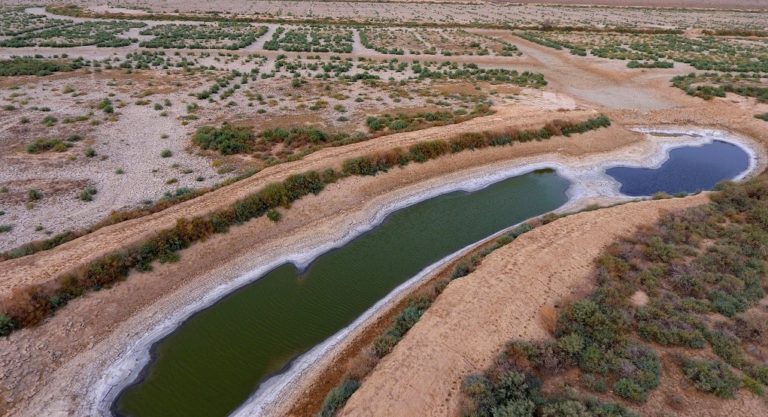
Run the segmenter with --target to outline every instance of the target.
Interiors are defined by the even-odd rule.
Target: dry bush
[[[554,336],[557,328],[558,312],[556,308],[549,304],[545,304],[542,308],[540,312],[541,320],[542,325],[549,334]]]
[[[349,378],[361,380],[371,372],[378,363],[379,359],[370,347],[362,350],[349,364],[346,374]]]

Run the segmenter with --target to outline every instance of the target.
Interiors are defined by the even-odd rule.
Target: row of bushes
[[[215,150],[225,155],[249,152],[255,139],[252,131],[250,127],[232,125],[228,123],[224,123],[219,129],[211,126],[205,126],[198,128],[195,134],[192,138],[192,141],[203,149],[210,149]]]
[[[675,76],[672,80],[672,85],[683,90],[689,95],[708,100],[714,97],[725,97],[726,93],[732,93],[747,97],[754,97],[760,102],[768,102],[768,87],[764,87],[760,82],[760,76],[730,75],[722,75],[715,73],[709,73],[699,74],[692,73],[685,75]]]
[[[375,175],[380,172],[384,172],[396,166],[402,166],[412,162],[422,162],[439,157],[446,154],[495,146],[503,146],[519,142],[524,142],[547,139],[553,136],[568,136],[574,133],[580,133],[599,128],[610,126],[610,120],[605,116],[600,116],[583,122],[576,123],[559,120],[547,123],[543,128],[532,130],[521,130],[512,129],[504,133],[490,132],[461,134],[450,140],[438,140],[421,142],[413,145],[406,151],[398,148],[385,152],[354,158],[344,161],[342,168],[343,173],[349,175]]]
[[[308,25],[321,25],[325,24],[339,26],[370,27],[392,27],[392,22],[386,19],[379,21],[359,21],[352,19],[342,19],[327,17],[298,19],[294,17],[284,18],[279,17],[237,16],[224,15],[217,13],[202,14],[158,13],[135,14],[116,12],[97,12],[74,5],[63,5],[61,6],[45,6],[48,13],[64,16],[87,18],[153,21],[179,21],[245,23],[271,23],[295,25],[299,24]],[[454,29],[458,28],[515,29],[550,31],[593,32],[606,32],[648,34],[682,34],[683,30],[666,28],[645,28],[630,26],[599,27],[591,26],[558,26],[549,24],[543,25],[511,25],[507,23],[450,22],[420,21],[401,22],[397,26],[412,27],[443,28]]]
[[[73,144],[65,142],[60,139],[38,139],[33,142],[27,145],[26,149],[27,153],[33,154],[37,154],[49,151],[62,152],[66,151]]]
[[[531,375],[513,367],[501,367],[483,375],[472,375],[466,378],[462,385],[462,392],[470,400],[464,415],[476,417],[533,417],[537,416],[552,417],[583,417],[588,416],[611,417],[637,417],[638,415],[617,404],[602,402],[593,398],[582,398],[574,395],[548,396],[542,392],[540,380]]]
[[[78,69],[86,65],[85,61],[81,59],[73,60],[40,59],[31,57],[15,57],[7,60],[0,60],[0,76],[8,76],[31,75],[43,76],[58,72],[66,72]]]
[[[629,68],[674,68],[674,63],[670,61],[654,60],[648,61],[644,61],[630,60],[627,64],[628,69]]]
[[[554,340],[541,342],[511,341],[487,375],[492,382],[511,369],[544,378],[567,373],[578,376],[579,387],[582,391],[614,395],[629,402],[642,403],[660,384],[662,346],[676,348],[678,364],[684,376],[699,390],[730,399],[740,387],[744,387],[761,396],[768,381],[768,367],[757,357],[742,348],[746,342],[768,348],[768,312],[752,310],[766,296],[765,255],[768,251],[768,178],[759,178],[743,184],[726,183],[720,185],[710,204],[665,216],[656,224],[638,229],[634,235],[611,244],[597,260],[595,275],[597,289],[587,297],[574,301],[562,308],[553,329]],[[689,350],[701,350],[708,346],[722,361],[696,359]],[[483,399],[470,390],[467,394],[474,402],[478,415],[489,415]],[[631,299],[640,290],[648,296],[647,304],[634,304]],[[720,315],[716,321],[710,317],[714,314]]]
[[[240,224],[264,215],[280,207],[289,208],[293,202],[309,194],[317,194],[328,184],[350,175],[372,175],[376,172],[353,169],[354,160],[375,160],[380,156],[369,156],[345,161],[341,172],[329,168],[321,173],[314,171],[292,175],[282,182],[268,184],[261,190],[232,204],[229,208],[189,219],[181,217],[174,228],[161,231],[140,245],[117,251],[91,262],[80,270],[58,277],[54,284],[34,285],[19,289],[5,302],[0,310],[10,321],[3,334],[8,334],[11,330],[37,324],[73,299],[87,292],[111,286],[127,277],[130,270],[149,271],[154,261],[165,262],[178,260],[178,251],[218,233],[225,233],[230,226]],[[441,156],[449,151],[458,152],[453,146],[466,143],[460,138],[452,141],[435,141],[416,144],[411,147],[408,160],[385,160],[379,167],[379,171],[399,165],[403,166],[411,162],[421,162]],[[546,135],[539,133],[535,137],[541,139],[550,137],[555,130],[562,132],[583,131],[609,125],[609,121],[604,115],[581,123],[553,122],[548,127],[535,132],[547,131]],[[491,143],[494,134],[480,134],[486,143]],[[478,146],[473,142],[464,149],[474,149]],[[525,136],[534,135],[525,130]],[[522,132],[514,137],[522,137]]]
[[[375,116],[368,116],[366,119],[366,125],[370,131],[374,134],[378,132],[399,132],[416,130],[428,127],[462,122],[478,116],[490,114],[493,112],[488,104],[482,103],[477,105],[468,113],[463,109],[453,112],[444,111],[424,112],[420,112],[413,114],[399,113],[395,115],[388,114],[383,114]]]

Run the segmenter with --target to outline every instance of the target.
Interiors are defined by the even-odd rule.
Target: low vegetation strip
[[[271,23],[296,25],[328,24],[341,26],[370,27],[380,27],[391,28],[396,21],[398,26],[409,27],[444,28],[467,28],[512,29],[552,31],[595,32],[611,32],[631,34],[682,34],[684,30],[671,28],[648,28],[629,26],[595,26],[590,24],[581,26],[558,26],[550,24],[542,25],[537,24],[523,25],[515,25],[507,23],[456,22],[416,21],[404,21],[393,19],[384,19],[377,21],[323,17],[304,18],[294,17],[287,18],[279,17],[251,17],[240,15],[234,16],[215,13],[203,14],[181,13],[151,13],[135,14],[115,12],[98,12],[86,9],[76,5],[65,5],[63,6],[46,6],[46,12],[57,15],[81,18],[154,21],[234,22],[239,23]],[[441,2],[431,2],[436,5]]]
[[[529,231],[542,222],[534,220],[520,225],[474,253],[469,254],[457,262],[449,278],[438,279],[427,288],[409,297],[406,301],[405,305],[393,318],[390,325],[366,347],[359,352],[352,360],[349,369],[343,377],[341,382],[328,392],[317,415],[319,417],[331,417],[341,410],[351,396],[360,386],[363,380],[373,369],[380,360],[392,351],[394,347],[417,322],[434,301],[452,280],[465,276],[475,269],[487,255],[515,240],[519,236]]]
[[[82,59],[71,60],[67,59],[41,59],[30,57],[15,57],[7,60],[0,60],[0,76],[10,76],[31,75],[44,76],[56,72],[64,72],[73,71],[87,65]]]
[[[742,387],[762,396],[768,381],[768,368],[759,356],[768,345],[768,311],[759,307],[766,290],[765,254],[768,249],[768,178],[762,177],[741,184],[723,183],[712,196],[709,204],[666,215],[656,224],[641,228],[632,236],[612,243],[596,261],[595,280],[598,288],[588,296],[574,301],[562,309],[551,329],[555,339],[537,342],[514,340],[508,343],[491,368],[466,380],[463,389],[469,402],[467,414],[477,416],[591,415],[608,416],[636,416],[621,405],[598,402],[592,398],[598,396],[642,407],[651,391],[666,389],[661,384],[662,362],[676,364],[684,378],[700,391],[729,399]],[[543,383],[556,379],[572,389],[544,395],[538,387]]]
[[[705,100],[709,100],[715,97],[725,97],[727,92],[747,97],[754,97],[759,102],[763,103],[768,102],[768,89],[762,81],[762,76],[759,74],[733,74],[727,73],[723,74],[707,72],[708,73],[692,73],[685,75],[674,76],[671,81],[673,86],[685,91],[688,95],[701,98]]]
[[[307,195],[320,193],[325,186],[348,176],[376,174],[398,166],[402,167],[413,162],[424,162],[447,154],[493,146],[504,146],[519,142],[548,139],[553,136],[583,132],[609,126],[611,121],[604,115],[579,123],[554,121],[537,130],[514,130],[460,135],[449,140],[440,140],[415,144],[406,151],[399,149],[344,161],[341,172],[329,167],[322,172],[312,171],[293,175],[281,182],[269,184],[259,191],[232,204],[229,208],[189,219],[181,217],[174,228],[160,231],[154,236],[141,244],[114,252],[91,262],[80,269],[55,278],[51,283],[34,285],[18,289],[0,306],[0,335],[7,335],[16,329],[36,325],[72,300],[88,292],[106,288],[126,278],[131,271],[150,271],[154,262],[172,262],[179,259],[179,251],[218,233],[226,233],[230,227],[266,215],[275,220],[279,220],[278,208],[288,209],[292,203]]]

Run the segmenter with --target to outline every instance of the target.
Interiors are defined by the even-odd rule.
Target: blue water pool
[[[606,173],[621,183],[620,192],[630,196],[647,196],[661,191],[669,194],[686,193],[694,193],[699,191],[712,189],[718,182],[734,178],[745,171],[749,167],[750,159],[749,155],[740,147],[724,141],[715,141],[711,143],[699,146],[688,146],[672,149],[669,154],[669,159],[658,168],[616,167],[607,169]]]

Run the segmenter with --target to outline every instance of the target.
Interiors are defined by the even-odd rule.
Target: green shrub
[[[620,378],[613,386],[613,390],[615,394],[625,399],[637,402],[645,401],[646,397],[646,393],[641,386],[634,381],[628,378]]]
[[[736,367],[742,367],[745,363],[745,359],[741,348],[739,339],[733,336],[717,331],[719,332],[711,332],[707,334],[707,338],[711,345],[713,351],[727,363]]]
[[[281,218],[282,217],[281,213],[275,210],[271,210],[267,212],[267,218],[272,221],[274,222],[278,222]]]
[[[51,150],[57,152],[63,152],[67,150],[72,145],[63,141],[59,139],[38,139],[27,146],[26,149],[27,153],[34,154],[45,152]]]
[[[493,417],[533,417],[537,406],[531,400],[518,400],[516,401],[511,401],[503,405],[494,407],[491,413]]]
[[[317,417],[333,417],[341,409],[346,402],[359,387],[360,383],[356,380],[352,379],[345,379],[341,384],[331,390],[324,400],[321,410],[317,415]]]
[[[93,200],[93,196],[98,193],[97,192],[96,188],[92,186],[87,186],[83,191],[82,190],[78,196],[80,200],[88,202]]]
[[[736,392],[740,387],[741,383],[740,379],[729,369],[727,365],[719,361],[714,361],[690,359],[684,361],[682,366],[683,372],[688,379],[692,381],[695,387],[704,392],[711,393],[724,398],[733,398]]]
[[[49,115],[42,119],[41,123],[47,127],[51,127],[55,125],[58,121],[59,120],[55,117]]]
[[[379,358],[381,358],[389,354],[394,347],[399,341],[399,338],[393,335],[389,334],[385,334],[377,337],[374,341],[372,346],[374,354]]]
[[[0,337],[5,336],[11,333],[15,327],[13,320],[6,314],[0,312]]]
[[[210,149],[215,150],[224,155],[243,153],[250,151],[255,139],[251,128],[244,126],[235,126],[224,122],[221,128],[217,128],[210,126],[205,126],[198,129],[192,139],[194,143],[204,149]]]
[[[9,76],[30,75],[45,76],[55,72],[63,72],[72,71],[82,67],[85,63],[81,60],[60,60],[42,59],[30,57],[16,57],[9,60],[0,60],[0,76]]]
[[[563,400],[561,401],[557,401],[543,406],[540,413],[541,417],[592,417],[593,415],[582,402],[573,400]]]
[[[173,154],[173,152],[172,151],[168,149],[165,149],[161,151],[160,156],[163,158],[168,158],[172,156]]]
[[[410,146],[408,154],[409,159],[418,162],[425,162],[443,155],[449,152],[449,146],[446,142],[439,140],[422,142]]]
[[[406,120],[400,119],[396,119],[391,122],[388,126],[390,130],[392,130],[396,131],[405,129],[408,127],[408,123]]]
[[[35,189],[29,189],[27,193],[27,200],[31,202],[33,201],[37,201],[41,199],[43,195],[39,190]]]

